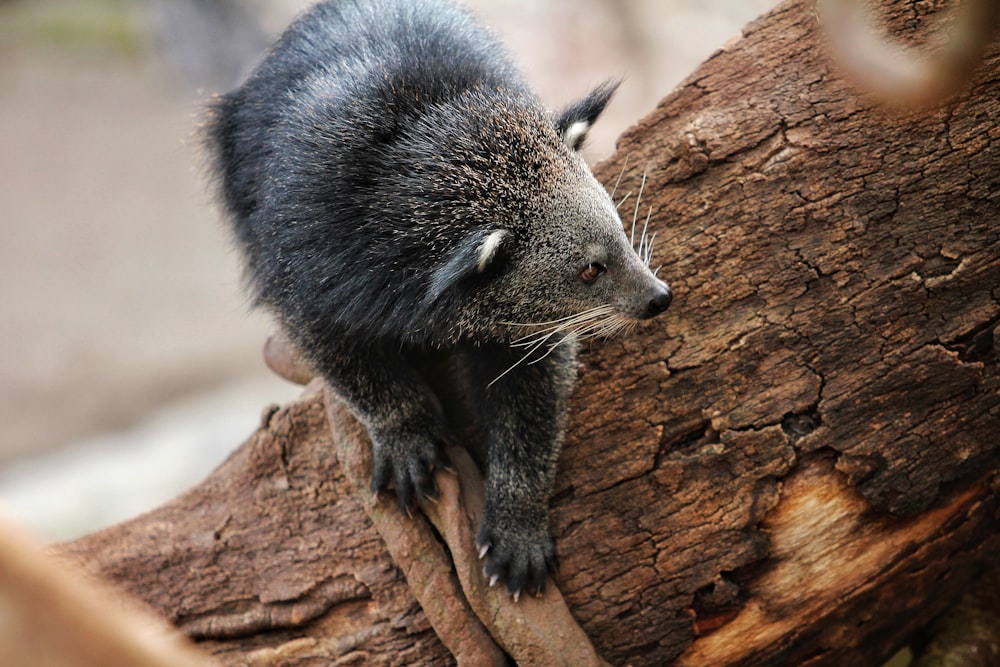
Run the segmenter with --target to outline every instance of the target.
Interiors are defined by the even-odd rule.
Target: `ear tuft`
[[[563,141],[570,149],[575,151],[581,148],[591,127],[602,112],[621,83],[621,79],[607,80],[595,88],[584,98],[570,105],[558,113],[553,120],[557,132]]]
[[[459,242],[434,271],[430,277],[426,299],[430,304],[436,301],[453,286],[468,278],[486,273],[496,269],[505,255],[504,248],[513,236],[509,230],[499,229],[491,231],[481,230],[475,231]]]
[[[500,229],[492,232],[483,240],[479,248],[478,259],[476,265],[476,271],[479,273],[484,273],[494,261],[504,240],[510,236],[510,232],[504,229]]]

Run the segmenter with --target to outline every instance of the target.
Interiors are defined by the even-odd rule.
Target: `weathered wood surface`
[[[748,26],[742,37],[714,55],[620,142],[617,154],[597,169],[602,181],[634,193],[621,209],[629,211],[645,173],[640,220],[652,206],[657,262],[678,295],[668,315],[625,338],[587,351],[553,501],[552,520],[562,566],[557,584],[569,608],[602,657],[615,665],[876,664],[949,603],[1000,551],[1000,379],[997,372],[1000,305],[1000,49],[993,45],[967,93],[943,108],[908,115],[875,110],[834,74],[821,52],[819,27],[808,3],[790,2]],[[442,576],[440,599],[462,588],[434,531],[414,518],[429,543],[385,536],[390,506],[373,504],[350,480],[337,458],[364,445],[336,404],[334,438],[321,393],[314,389],[300,401],[268,416],[262,429],[204,484],[151,514],[61,547],[61,552],[126,585],[229,664],[450,664],[456,651],[466,664],[489,664],[498,654],[474,620],[464,638],[444,626],[453,613],[472,620],[475,601],[442,612],[417,577]],[[898,0],[888,4],[901,30],[918,30],[935,3]],[[467,562],[472,544],[452,549],[456,562]],[[499,641],[509,652],[525,645]]]
[[[341,664],[420,665],[452,664],[451,655],[435,634],[366,515],[364,507],[337,461],[321,391],[314,390],[283,410],[266,410],[260,430],[200,486],[146,515],[63,546],[59,552],[120,583],[229,665],[288,664],[327,664],[339,657]]]

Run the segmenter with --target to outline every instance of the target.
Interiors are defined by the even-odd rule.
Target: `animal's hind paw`
[[[441,439],[418,434],[391,433],[373,436],[374,469],[371,485],[372,492],[377,494],[390,488],[394,491],[399,507],[409,514],[416,503],[426,500],[436,501],[439,494],[433,478],[434,469],[451,469],[451,463],[445,451],[444,443]]]
[[[486,557],[484,572],[492,586],[501,581],[506,581],[508,591],[516,602],[524,591],[540,596],[544,591],[547,575],[556,571],[558,564],[554,543],[546,526],[532,531],[517,527],[512,529],[502,528],[485,519],[477,537],[477,547],[481,558]]]

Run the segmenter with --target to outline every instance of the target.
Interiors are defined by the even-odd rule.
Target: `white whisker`
[[[544,326],[562,323],[584,316],[594,311],[607,308],[614,308],[605,304],[594,308],[576,313],[552,320],[537,322],[527,322],[527,323],[507,321],[502,321],[499,323],[507,326],[526,327],[531,327]]]
[[[617,331],[623,323],[629,321],[616,312],[610,312],[607,316],[581,327],[575,331],[575,335],[579,338],[584,339],[596,337],[602,337],[610,335]]]
[[[622,168],[616,180],[615,184],[611,193],[610,197],[613,201],[622,178],[625,171],[627,167],[630,155],[626,155],[625,159],[624,159]]]
[[[521,357],[511,366],[487,384],[487,388],[490,387],[523,362],[530,354],[530,352]]]
[[[571,333],[562,337],[555,343],[549,346],[548,350],[540,357],[528,362],[528,366],[540,362],[541,361],[551,354],[554,350],[568,340],[575,340],[577,335]]]
[[[517,367],[527,359],[544,344],[550,338],[558,332],[558,330],[554,330],[530,347],[516,362],[487,384],[487,389]],[[540,361],[549,355],[565,338],[562,338],[554,344],[549,346],[549,349],[540,357],[533,361],[529,362],[529,365]]]
[[[646,249],[647,243],[647,234],[649,223],[653,210],[650,206],[647,212],[638,247],[636,251],[639,256],[644,259],[644,263],[649,264],[645,259],[647,251]]]
[[[636,202],[633,216],[630,240],[630,244],[634,249],[635,245],[634,235],[636,223],[641,199],[646,181],[646,174],[644,171],[639,191]]]
[[[540,362],[548,356],[558,347],[568,341],[613,335],[628,326],[629,320],[621,316],[616,307],[610,304],[606,304],[547,322],[535,323],[526,323],[515,325],[524,327],[541,326],[541,330],[532,332],[512,341],[511,347],[527,348],[518,360],[490,382],[487,386],[491,386],[526,361],[530,365]],[[548,347],[541,355],[533,358],[544,345]]]
[[[594,338],[609,338],[628,326],[631,322],[619,316],[607,319],[591,330],[578,337],[582,340]]]
[[[511,347],[521,347],[530,348],[529,353],[535,350],[539,346],[547,341],[554,335],[563,329],[563,327],[556,327],[552,329],[534,333],[515,340],[511,342]]]
[[[553,333],[574,329],[584,325],[589,321],[605,317],[615,311],[612,305],[603,305],[563,318],[544,323],[520,325],[521,326],[544,326],[548,327],[539,331],[535,331],[513,340],[511,344],[517,347],[524,347],[532,345],[537,340],[546,338]]]
[[[626,193],[623,197],[616,205],[616,210],[620,208],[628,199],[632,194],[631,190],[630,192]]]

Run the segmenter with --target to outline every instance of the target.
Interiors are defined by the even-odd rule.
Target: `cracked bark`
[[[997,369],[1000,327],[1000,49],[994,43],[966,92],[940,109],[903,114],[879,111],[834,74],[823,57],[815,15],[807,3],[791,1],[751,24],[619,141],[618,153],[596,170],[606,184],[622,175],[619,198],[647,179],[638,214],[657,234],[655,261],[677,292],[666,317],[628,337],[586,351],[551,510],[562,570],[556,582],[566,605],[602,657],[614,664],[661,665],[877,664],[958,596],[1000,554],[1000,380]],[[205,483],[149,515],[57,548],[62,554],[128,587],[228,664],[452,664],[498,664],[498,645],[527,664],[546,664],[535,650],[558,637],[510,639],[496,609],[476,600],[477,572],[461,572],[474,548],[445,525],[406,520],[364,497],[343,461],[364,437],[335,404],[328,409],[316,390],[266,418],[261,430]],[[936,3],[890,1],[888,24],[905,40],[918,36]],[[439,576],[431,590],[416,579]]]

